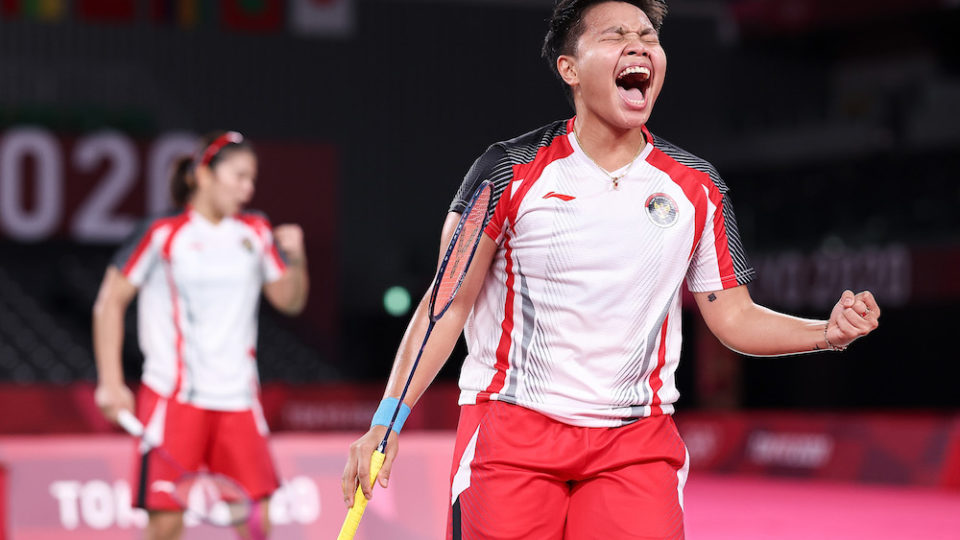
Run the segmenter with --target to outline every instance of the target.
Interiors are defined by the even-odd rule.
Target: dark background
[[[381,299],[388,286],[403,285],[419,296],[432,278],[442,220],[465,171],[486,146],[572,114],[557,81],[538,56],[550,0],[354,0],[346,23],[332,35],[305,35],[289,30],[293,2],[253,2],[247,26],[230,20],[223,2],[207,4],[201,21],[190,25],[156,16],[156,1],[129,1],[125,13],[89,13],[78,0],[54,18],[28,13],[5,1],[0,16],[0,141],[13,130],[33,125],[67,141],[109,127],[144,142],[164,133],[232,128],[272,147],[324,147],[334,156],[315,161],[323,170],[321,191],[302,190],[296,177],[320,178],[308,163],[280,179],[263,163],[259,198],[276,222],[283,221],[283,198],[318,208],[303,224],[318,250],[309,254],[315,292],[306,318],[288,322],[264,307],[259,361],[264,382],[383,382],[407,320],[386,315]],[[729,184],[745,246],[761,274],[753,296],[773,308],[824,319],[843,288],[873,289],[884,311],[880,329],[842,354],[742,359],[736,403],[747,408],[958,408],[955,338],[960,290],[960,52],[956,38],[960,15],[955,2],[674,0],[662,32],[669,73],[649,126],[653,132],[714,163]],[[88,242],[64,232],[37,240],[14,239],[0,230],[0,381],[25,384],[95,380],[89,333],[90,311],[96,287],[116,242]],[[683,408],[706,405],[694,381],[712,356],[698,353],[697,341],[714,338],[694,332],[694,309],[685,315],[685,351],[679,374]],[[135,380],[140,364],[133,333],[127,333],[126,372]],[[458,349],[440,378],[454,380],[463,352]],[[34,186],[29,163],[23,185]],[[34,202],[28,194],[21,203],[28,210]]]

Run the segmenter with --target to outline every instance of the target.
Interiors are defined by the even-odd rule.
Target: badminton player
[[[149,436],[189,471],[203,466],[237,480],[258,503],[249,522],[239,532],[243,538],[264,538],[269,530],[266,501],[279,485],[267,444],[268,429],[260,408],[256,352],[258,307],[261,293],[280,311],[293,316],[303,310],[309,288],[302,231],[298,225],[284,225],[273,229],[264,215],[242,210],[253,196],[258,164],[251,145],[238,132],[219,132],[205,137],[195,155],[181,160],[172,178],[172,195],[179,209],[164,217],[148,220],[120,249],[106,272],[94,309],[93,336],[99,381],[94,398],[108,420],[115,421],[119,410],[134,408],[134,397],[124,383],[121,355],[125,309],[134,297],[138,298],[139,341],[145,360],[136,411]],[[181,473],[151,452],[141,457],[137,478],[136,505],[149,510],[148,539],[174,539],[182,536],[182,510],[162,487]]]
[[[443,230],[444,246],[466,198],[480,181],[493,180],[498,200],[460,295],[434,331],[405,401],[411,408],[442,365],[463,329],[469,350],[459,380],[461,413],[452,464],[448,539],[683,539],[683,489],[688,470],[688,454],[671,417],[679,394],[674,380],[681,347],[681,288],[686,281],[710,330],[727,346],[746,355],[772,356],[843,349],[877,327],[880,310],[870,292],[843,292],[826,320],[809,320],[778,313],[754,304],[745,285],[755,277],[742,248],[728,187],[709,163],[654,135],[646,126],[665,79],[667,58],[657,36],[667,9],[664,1],[561,0],[554,9],[542,54],[562,81],[575,109],[575,116],[492,146],[475,161],[453,203]],[[398,397],[427,322],[422,301],[403,338],[384,397]],[[352,445],[343,478],[343,494],[349,507],[359,478],[367,478],[369,456],[386,429],[378,424]],[[393,434],[378,481],[386,488],[398,446]],[[372,488],[364,481],[364,494],[372,496]]]

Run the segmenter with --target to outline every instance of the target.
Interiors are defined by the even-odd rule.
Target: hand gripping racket
[[[446,312],[460,288],[472,260],[489,217],[488,211],[493,193],[492,183],[486,180],[477,189],[463,212],[442,260],[433,283],[429,304],[429,322],[419,351],[413,363],[389,426],[383,439],[372,456],[370,470],[370,482],[372,486],[385,459],[385,455],[388,439],[427,342],[436,323]],[[353,507],[349,510],[337,540],[352,540],[355,534],[367,504],[362,488],[358,486],[355,496]]]
[[[117,421],[128,433],[142,440],[141,449],[145,452],[154,452],[178,472],[178,478],[172,482],[155,481],[148,488],[165,492],[184,510],[203,521],[210,524],[223,527],[240,525],[246,523],[250,517],[253,506],[251,498],[244,488],[234,480],[226,476],[206,471],[188,471],[161,446],[152,441],[146,436],[143,424],[128,410],[120,410]]]

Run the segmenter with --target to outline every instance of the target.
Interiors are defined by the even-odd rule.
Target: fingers
[[[370,463],[372,454],[372,450],[363,456],[358,456],[357,465],[357,477],[358,483],[365,497],[369,500],[373,498],[373,487],[370,481]]]
[[[274,240],[278,248],[288,256],[298,260],[303,256],[304,252],[303,231],[299,225],[282,225],[274,228]]]
[[[354,495],[357,485],[357,475],[355,463],[351,455],[347,461],[342,478],[342,492],[344,502],[347,508],[351,508],[354,503]]]
[[[95,403],[105,418],[112,423],[117,423],[117,416],[120,410],[126,409],[132,412],[135,410],[135,401],[132,393],[125,385],[119,384],[102,384],[97,387],[94,394],[94,399]]]
[[[357,488],[360,487],[361,491],[368,500],[373,498],[373,484],[370,477],[371,463],[372,458],[385,432],[385,428],[381,426],[374,426],[368,433],[351,444],[341,482],[342,493],[345,504],[348,508],[353,506]],[[393,458],[397,452],[396,433],[390,438],[393,439],[392,450],[388,447],[384,467],[388,477]],[[382,468],[379,476],[381,485],[386,487]]]
[[[872,327],[872,323],[866,320],[865,316],[860,313],[854,308],[848,308],[843,310],[840,320],[847,323],[850,327],[853,334],[853,338],[865,335]]]
[[[342,478],[342,483],[341,487],[344,501],[347,508],[351,508],[354,503],[354,495],[356,491],[358,483],[358,469],[357,465],[361,460],[358,461],[358,453],[363,451],[358,446],[359,440],[351,445]]]
[[[303,232],[300,226],[296,225],[281,225],[274,229],[274,236],[278,243],[291,244],[302,243]]]
[[[395,458],[398,452],[397,436],[396,432],[392,432],[388,441],[384,462],[378,475],[378,480],[382,488],[387,488],[392,467]]]
[[[868,313],[877,319],[879,318],[881,311],[874,297],[870,291],[864,291],[857,294],[856,299],[864,304]]]

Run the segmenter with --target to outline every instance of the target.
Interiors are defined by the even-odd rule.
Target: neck
[[[625,129],[610,125],[598,117],[588,113],[581,116],[579,112],[573,126],[577,137],[583,150],[604,169],[608,171],[614,171],[632,162],[642,150],[646,144],[646,140],[641,128],[631,128]]]
[[[190,206],[195,212],[209,221],[214,224],[219,223],[225,216],[214,208],[210,203],[201,199],[196,198],[190,202]]]

